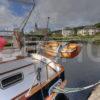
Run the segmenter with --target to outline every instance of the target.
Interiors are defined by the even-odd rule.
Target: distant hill
[[[74,27],[66,27],[63,29],[72,29],[76,32],[74,33],[77,33],[77,30],[82,29],[84,29],[86,27],[93,27],[100,28],[100,23],[95,23],[97,24],[92,25],[94,24],[90,25],[87,25]],[[56,30],[51,32],[52,33],[62,34],[61,33],[62,30]]]
[[[97,24],[94,24],[95,27],[100,28],[100,23],[95,23]]]
[[[57,33],[58,34],[62,32],[62,30],[56,30],[51,32],[52,33]]]
[[[79,27],[74,27],[74,29],[82,29],[86,26],[77,26]]]

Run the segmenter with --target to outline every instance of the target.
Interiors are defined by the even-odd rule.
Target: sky
[[[49,28],[53,30],[60,29],[64,27],[68,27],[71,26],[71,27],[75,26],[86,25],[93,24],[99,22],[100,22],[100,0],[35,0],[36,4],[35,8],[25,29],[27,31],[31,30],[34,28],[34,24],[37,23],[38,25],[38,27],[46,27],[47,23],[47,18],[50,17]],[[19,27],[21,23],[28,14],[32,7],[32,0],[0,0],[0,29],[12,29],[15,27]]]

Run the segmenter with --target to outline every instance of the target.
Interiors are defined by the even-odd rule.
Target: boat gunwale
[[[40,84],[37,84],[34,88],[34,85],[31,91],[31,93],[27,98],[26,96],[27,99],[31,97],[32,95],[36,93],[40,90],[42,89],[40,88],[44,88],[49,82],[54,80],[56,78],[60,76],[60,74],[64,72],[64,67],[59,64],[55,64],[58,65],[60,65],[58,66],[62,69],[58,72],[56,72],[56,75],[52,76],[54,77],[49,78],[49,80],[45,82],[42,82],[40,87]],[[13,98],[12,99],[12,100],[16,100],[17,98],[21,98],[18,100],[22,100],[20,99],[25,96],[25,95],[28,91],[30,89],[25,90],[23,93],[22,93]],[[48,66],[51,68],[49,65]]]

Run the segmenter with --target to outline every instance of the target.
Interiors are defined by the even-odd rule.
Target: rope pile
[[[68,88],[62,89],[59,87],[55,87],[54,91],[52,92],[59,93],[65,93],[65,94],[78,92],[91,88],[96,86],[100,84],[100,81],[99,81],[96,83],[85,87],[79,88]]]

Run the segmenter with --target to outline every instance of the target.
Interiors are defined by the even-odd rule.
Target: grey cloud
[[[48,16],[52,17],[51,18],[51,25],[49,26],[53,27],[51,26],[55,27],[53,26],[57,27],[70,26],[75,26],[79,25],[90,24],[98,22],[100,22],[100,0],[40,0],[38,5],[37,8],[39,10],[40,16],[40,22],[42,18],[43,15],[46,20],[47,15]],[[56,22],[53,23],[53,16]],[[54,24],[56,25],[53,25]]]
[[[49,16],[51,18],[49,27],[53,29],[58,28],[60,28],[68,26],[76,26],[89,24],[93,24],[97,22],[100,22],[100,0],[35,0],[36,4],[36,7],[31,17],[29,22],[34,25],[35,21],[36,22],[38,23],[40,27],[46,27],[47,17]],[[20,0],[23,2],[27,2],[29,0]]]

